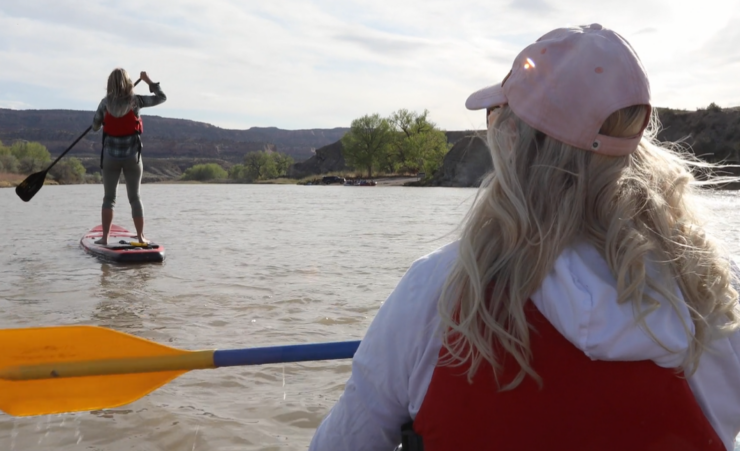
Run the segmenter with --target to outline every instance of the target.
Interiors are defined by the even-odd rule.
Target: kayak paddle
[[[103,409],[117,407],[137,400],[190,370],[235,366],[352,358],[361,341],[351,341],[224,350],[190,351],[173,348],[115,330],[94,326],[60,326],[54,327],[11,329],[0,330],[0,410],[14,416],[28,416]]]
[[[16,187],[16,194],[25,202],[29,202],[42,187],[43,187],[46,176],[50,169],[69,151],[91,130],[92,126],[90,126],[50,165],[43,171],[31,174]],[[140,79],[135,82],[134,86],[136,86],[140,81]]]

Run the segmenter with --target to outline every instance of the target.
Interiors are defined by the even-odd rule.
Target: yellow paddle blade
[[[19,373],[19,368],[52,367],[56,364],[63,368],[65,362],[83,362],[82,367],[87,366],[88,361],[109,361],[117,359],[121,362],[130,362],[141,358],[151,361],[153,356],[172,361],[172,357],[201,353],[176,349],[112,330],[91,326],[64,326],[59,327],[0,330],[0,371],[3,375]],[[0,377],[0,410],[15,416],[39,415],[117,407],[131,402],[151,392],[187,371],[179,367],[173,371],[143,372],[132,374],[112,374],[117,370],[108,370],[108,375],[78,376],[80,370],[71,377],[60,377],[26,380],[10,380]]]

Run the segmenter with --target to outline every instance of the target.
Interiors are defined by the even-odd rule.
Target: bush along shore
[[[37,142],[17,141],[9,146],[5,146],[0,141],[0,187],[9,187],[16,186],[24,180],[30,174],[45,170],[50,164],[52,160],[49,152],[46,147]],[[74,157],[61,159],[50,171],[44,184],[67,184],[98,183],[102,180],[100,173],[86,174],[86,170],[79,159]]]

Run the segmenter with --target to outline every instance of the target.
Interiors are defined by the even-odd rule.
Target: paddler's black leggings
[[[102,209],[113,209],[115,205],[118,184],[121,172],[123,172],[125,178],[128,197],[132,211],[132,217],[136,218],[140,217],[144,217],[143,205],[140,198],[139,189],[143,172],[143,164],[135,152],[131,157],[124,159],[117,159],[106,153],[103,163],[102,174],[105,194]]]

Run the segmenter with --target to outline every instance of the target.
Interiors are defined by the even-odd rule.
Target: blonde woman
[[[144,213],[139,191],[143,170],[141,158],[143,122],[139,114],[141,108],[156,106],[166,101],[166,96],[162,91],[158,83],[152,82],[146,72],[141,71],[140,78],[149,85],[149,91],[155,95],[148,96],[134,95],[134,84],[124,69],[116,68],[109,75],[107,85],[107,95],[101,101],[94,116],[92,130],[97,131],[103,127],[103,143],[101,153],[101,167],[105,194],[101,213],[103,232],[101,239],[97,240],[95,244],[107,244],[110,228],[112,223],[118,183],[122,171],[126,181],[126,187],[138,240],[143,243],[149,242],[144,235]]]
[[[702,165],[656,142],[647,73],[630,44],[619,34],[595,24],[551,31],[517,55],[510,73],[500,83],[472,94],[467,102],[468,109],[485,109],[494,171],[485,179],[464,224],[460,239],[415,262],[378,312],[354,358],[351,376],[341,397],[320,426],[311,444],[311,450],[389,450],[403,440],[403,450],[731,450],[740,427],[740,346],[738,299],[731,260],[703,229],[698,211],[691,203],[695,193],[692,169]]]

